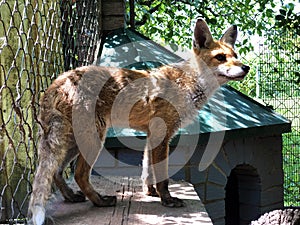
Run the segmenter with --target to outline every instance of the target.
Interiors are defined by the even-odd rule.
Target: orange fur
[[[141,71],[107,67],[87,66],[66,72],[58,77],[50,86],[41,100],[40,107],[40,124],[39,163],[33,185],[33,190],[30,201],[29,214],[32,223],[39,225],[43,223],[45,215],[45,205],[53,179],[67,201],[76,202],[84,201],[86,195],[96,206],[112,206],[116,204],[116,198],[112,196],[100,196],[94,189],[89,181],[90,172],[103,144],[107,128],[111,126],[128,127],[147,132],[147,143],[145,149],[143,172],[142,177],[150,195],[159,196],[163,205],[170,207],[180,207],[184,205],[183,201],[170,195],[168,188],[168,143],[180,126],[184,126],[192,122],[198,111],[219,86],[230,80],[240,80],[248,73],[249,67],[244,65],[237,59],[233,47],[236,37],[236,26],[230,27],[219,41],[214,41],[206,24],[202,19],[198,19],[195,27],[193,49],[194,55],[190,60],[148,71]],[[75,178],[82,192],[75,193],[67,185],[62,176],[63,171],[70,161],[77,158]],[[83,151],[80,146],[92,148]],[[96,122],[91,125],[90,120]]]

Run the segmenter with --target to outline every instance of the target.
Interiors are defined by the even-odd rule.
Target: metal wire
[[[0,223],[4,222],[12,224],[25,221],[32,180],[37,160],[36,154],[38,121],[37,117],[40,97],[54,78],[63,71],[77,66],[89,64],[93,62],[96,43],[99,38],[99,31],[98,20],[100,1],[41,1],[19,0],[15,1],[1,0],[0,6],[0,126]]]
[[[259,71],[259,78],[258,82],[260,91],[259,95],[264,101],[278,112],[288,118],[292,123],[292,132],[283,135],[283,160],[284,176],[285,206],[300,206],[300,128],[300,119],[299,117],[300,111],[300,36],[298,31],[294,29],[295,30],[274,30],[268,33],[269,38],[260,46]]]
[[[93,63],[95,57],[97,42],[99,39],[100,34],[99,29],[101,23],[100,20],[100,1],[94,0],[91,1],[86,0],[75,2],[75,1],[71,4],[67,1],[61,1],[62,22],[61,31],[63,42],[63,52],[65,57],[64,67],[65,71],[82,65],[88,65]]]

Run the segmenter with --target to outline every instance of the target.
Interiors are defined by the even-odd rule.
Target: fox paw
[[[115,196],[102,196],[99,194],[98,193],[99,198],[100,198],[98,202],[93,202],[95,206],[100,207],[110,207],[115,206],[117,201],[117,197]]]
[[[168,198],[162,199],[161,201],[163,206],[168,207],[174,208],[186,206],[185,205],[184,203],[183,200],[180,199],[175,197],[170,197]]]
[[[156,190],[153,186],[149,186],[151,187],[148,187],[148,192],[147,190],[146,195],[154,197],[159,197],[159,196]]]

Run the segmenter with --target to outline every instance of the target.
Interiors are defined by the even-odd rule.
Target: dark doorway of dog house
[[[181,129],[170,144],[169,172],[173,179],[178,180],[183,179],[193,184],[207,211],[214,224],[219,225],[237,225],[247,224],[256,219],[262,214],[271,210],[283,207],[283,181],[282,158],[282,133],[289,132],[291,124],[288,120],[269,109],[230,87],[226,84],[218,91],[199,113],[198,117],[193,124],[185,128]],[[109,32],[103,37],[97,61],[97,65],[121,67],[133,69],[152,69],[161,65],[179,62],[183,59],[133,30],[123,28]],[[130,129],[119,129],[117,130],[109,130],[105,144],[106,150],[102,152],[94,167],[95,171],[102,175],[140,176],[141,172],[142,152],[146,134]],[[199,165],[205,151],[217,152],[215,156],[204,169],[199,171]],[[212,143],[216,138],[222,136],[221,143]],[[129,143],[134,149],[128,147],[125,143]],[[197,142],[193,142],[196,138]]]
[[[260,213],[261,189],[261,182],[258,174],[256,169],[249,165],[237,165],[231,172],[226,185],[225,190],[226,191],[225,198],[225,225],[240,224],[249,224],[253,218],[256,218]]]

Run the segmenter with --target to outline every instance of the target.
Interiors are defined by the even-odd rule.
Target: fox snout
[[[247,74],[250,70],[250,67],[246,65],[238,63],[240,64],[236,65],[232,65],[222,64],[218,66],[217,67],[215,72],[219,78],[218,80],[222,83],[226,82],[230,80],[242,80]]]
[[[239,66],[235,66],[228,69],[227,72],[225,76],[229,77],[228,78],[228,79],[233,80],[242,80],[247,74],[250,70],[250,67],[246,65],[242,64],[244,65]]]
[[[247,75],[250,70],[250,66],[246,65],[243,64],[241,67],[242,73],[241,74],[243,75],[240,76],[242,80],[246,75]]]
[[[247,75],[248,71],[249,73],[250,67],[246,65],[242,65],[242,69]]]
[[[233,78],[240,78],[238,77],[244,78],[250,70],[250,67],[246,65],[242,64],[243,65],[239,66],[238,72],[237,70],[235,74],[233,72]]]

